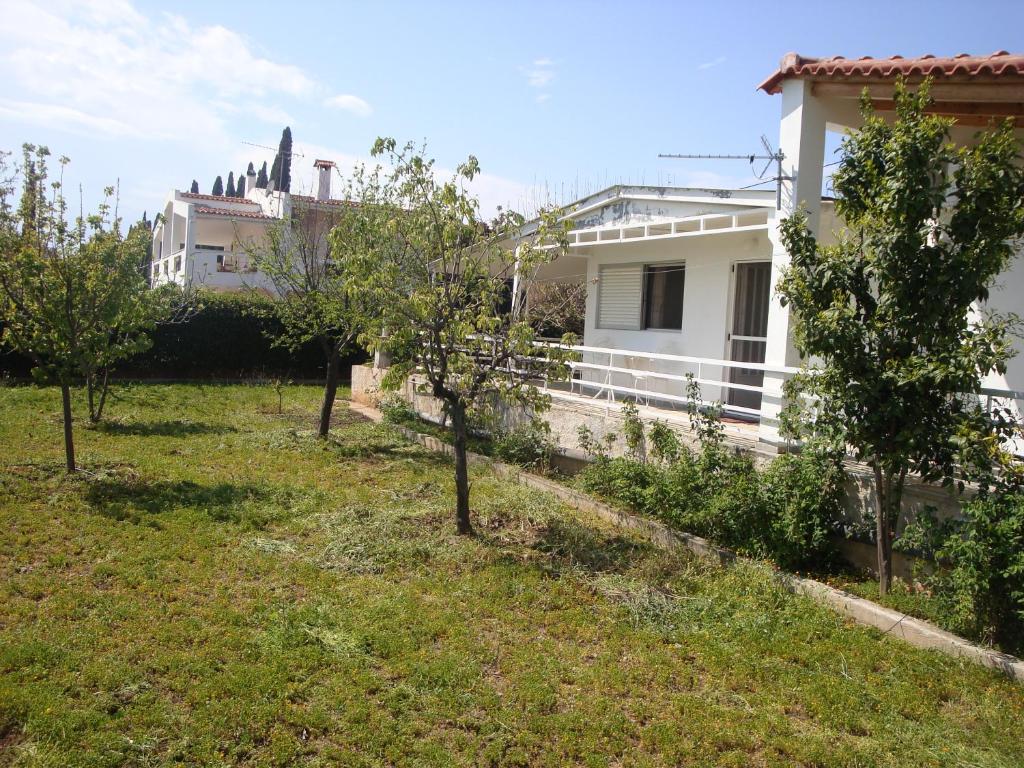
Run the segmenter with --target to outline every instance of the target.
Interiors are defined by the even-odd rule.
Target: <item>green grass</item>
[[[139,385],[117,389],[106,427],[76,429],[83,474],[71,480],[61,474],[59,398],[54,389],[0,388],[0,764],[21,766],[302,765],[675,765],[1018,766],[1024,763],[1024,689],[990,671],[879,636],[780,588],[767,568],[747,563],[727,570],[668,554],[570,510],[549,497],[474,472],[472,502],[479,535],[472,540],[454,536],[450,464],[402,441],[391,428],[365,423],[340,402],[330,443],[319,444],[312,430],[319,392],[313,387],[290,387],[280,416],[272,388]]]

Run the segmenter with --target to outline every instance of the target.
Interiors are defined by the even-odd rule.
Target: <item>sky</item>
[[[376,136],[425,143],[441,169],[451,169],[472,153],[484,171],[474,187],[485,213],[502,206],[529,212],[547,201],[567,202],[615,183],[734,187],[756,182],[746,161],[690,161],[659,159],[658,153],[748,153],[758,151],[762,134],[777,145],[780,99],[755,90],[788,50],[809,56],[908,56],[1024,50],[1024,3],[1019,0],[804,2],[493,2],[260,2],[109,0],[1,0],[0,27],[0,148],[19,154],[22,142],[41,144],[72,159],[65,178],[90,204],[107,185],[118,184],[121,215],[130,220],[159,210],[172,188],[187,189],[194,178],[209,193],[215,177],[272,159],[284,125],[290,125],[294,138],[293,192],[311,189],[314,159],[332,159],[343,173],[367,157]]]

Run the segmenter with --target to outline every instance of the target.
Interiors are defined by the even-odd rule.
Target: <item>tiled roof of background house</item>
[[[961,81],[1003,78],[1018,78],[1024,83],[1024,54],[1012,54],[1005,51],[999,51],[987,56],[958,55],[953,57],[938,57],[929,55],[913,58],[898,56],[883,59],[868,57],[849,59],[839,56],[828,58],[811,58],[788,52],[780,63],[779,69],[757,87],[771,94],[779,93],[783,80],[791,78],[805,78],[819,81],[830,80],[865,82],[870,81],[886,81],[903,75],[912,80],[918,80],[931,75],[937,81]]]
[[[330,199],[318,200],[312,196],[306,195],[292,195],[293,200],[301,201],[305,203],[314,203],[326,205],[342,206],[345,205],[353,205],[352,201],[337,199]]]
[[[242,218],[268,220],[275,218],[264,214],[260,211],[242,211],[204,206],[196,206],[196,212],[200,214],[208,214]]]
[[[218,201],[239,204],[257,206],[259,204],[242,197],[235,197],[210,195],[187,192],[182,192],[180,196],[191,199]]]

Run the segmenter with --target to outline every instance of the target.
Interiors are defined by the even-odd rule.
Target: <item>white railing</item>
[[[770,389],[763,385],[742,384],[728,380],[727,372],[736,369],[758,371],[776,382],[790,378],[799,372],[800,368],[701,357],[582,345],[565,346],[555,342],[534,342],[537,348],[556,348],[580,354],[581,359],[566,362],[573,374],[568,382],[570,395],[579,387],[580,395],[595,400],[603,398],[607,403],[615,402],[618,396],[628,396],[650,405],[652,401],[688,405],[693,401],[685,392],[691,378],[700,386],[720,389],[719,395],[701,396],[706,401],[720,401],[725,412],[760,418],[762,410],[724,402],[729,391],[744,391],[781,398],[782,393],[777,384]],[[1011,407],[1019,420],[1024,402],[1024,392],[1002,388],[984,387],[978,391],[988,413],[992,413],[994,407]],[[676,372],[653,369],[651,363],[656,362],[677,366],[680,370]],[[665,383],[676,392],[650,388],[649,379]],[[617,382],[615,376],[631,380],[631,385]],[[591,378],[577,377],[576,372],[591,373]],[[548,390],[551,383],[545,380],[543,386]],[[643,360],[644,368],[634,364]]]
[[[649,405],[651,401],[687,405],[694,401],[686,392],[691,380],[702,387],[720,390],[701,397],[706,401],[721,400],[726,412],[760,418],[761,409],[725,402],[725,394],[732,391],[753,392],[762,397],[766,394],[781,396],[779,389],[766,390],[764,385],[743,384],[729,380],[727,372],[737,369],[762,372],[777,380],[791,377],[799,372],[799,368],[683,355],[581,345],[568,346],[547,342],[535,342],[538,348],[557,348],[579,354],[581,359],[566,362],[572,372],[569,382],[570,395],[579,387],[581,397],[587,389],[592,400],[603,398],[610,404],[620,396],[630,396]],[[662,385],[654,389],[648,384],[653,380]],[[636,366],[637,361],[644,361],[644,367]],[[550,387],[549,381],[544,381],[545,390]]]
[[[695,215],[667,221],[648,223],[632,223],[584,228],[569,232],[569,247],[640,240],[653,240],[766,228],[772,211],[766,208],[747,208],[734,211]]]

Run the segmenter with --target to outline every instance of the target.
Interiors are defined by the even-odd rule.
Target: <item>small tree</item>
[[[224,187],[223,182],[221,176],[218,175],[216,178],[212,188],[211,194],[217,196],[222,196],[224,193]]]
[[[347,290],[344,276],[331,260],[329,234],[336,225],[341,232],[349,228],[345,220],[354,214],[351,208],[342,208],[329,212],[318,207],[295,204],[291,218],[270,224],[263,239],[243,244],[257,269],[269,278],[277,291],[272,310],[281,323],[284,332],[273,340],[275,345],[294,350],[313,340],[323,348],[326,370],[324,391],[318,426],[318,436],[325,439],[329,433],[331,416],[339,382],[341,358],[352,349],[361,327],[361,319],[365,314],[360,295]]]
[[[256,187],[262,189],[266,189],[268,185],[267,165],[266,161],[264,161],[257,176]]]
[[[394,360],[382,384],[393,389],[415,374],[419,389],[440,400],[453,429],[454,443],[457,529],[460,534],[471,534],[467,456],[468,418],[491,412],[498,402],[521,403],[539,410],[547,406],[546,396],[528,383],[535,376],[565,377],[564,350],[556,349],[547,354],[534,345],[535,331],[526,320],[522,301],[514,296],[509,307],[509,286],[516,281],[524,290],[540,265],[568,251],[567,237],[554,212],[543,213],[532,235],[516,247],[523,218],[506,212],[490,227],[481,222],[478,202],[463,189],[480,172],[476,158],[470,157],[447,182],[436,180],[433,164],[409,144],[400,150],[393,139],[378,139],[372,155],[385,157],[393,169],[382,182],[377,174],[356,174],[358,209],[355,230],[334,230],[333,243],[350,281],[349,289],[362,296],[373,310],[368,319],[370,347],[390,354]]]
[[[880,589],[884,596],[892,583],[892,542],[907,473],[952,484],[960,473],[986,472],[999,457],[1000,439],[1014,428],[1006,414],[989,415],[979,405],[982,376],[993,370],[1002,372],[1012,351],[1008,335],[1012,321],[984,310],[990,287],[1014,255],[1010,241],[1024,234],[1024,176],[1018,164],[1018,146],[1009,123],[981,135],[973,148],[955,148],[949,141],[952,120],[927,114],[928,83],[912,94],[899,82],[895,94],[896,121],[890,123],[874,113],[866,96],[863,104],[864,128],[844,140],[841,162],[833,180],[837,194],[836,211],[848,227],[835,246],[819,246],[802,214],[789,218],[782,225],[782,239],[793,261],[777,289],[793,311],[796,347],[817,366],[797,377],[789,389],[793,402],[801,390],[818,398],[816,429],[844,444],[874,469],[876,492],[876,532]]]
[[[241,173],[238,177],[236,185],[236,197],[245,197],[246,187],[246,175]]]
[[[0,241],[0,321],[4,325],[3,341],[34,361],[33,375],[56,382],[61,390],[66,462],[68,473],[76,470],[70,390],[76,380],[84,375],[88,379],[109,364],[145,346],[138,329],[151,319],[152,307],[143,274],[138,269],[149,239],[144,228],[138,227],[128,239],[122,235],[118,219],[109,202],[114,189],[108,188],[96,215],[69,221],[60,179],[50,184],[52,195],[46,197],[48,149],[25,144],[22,166],[23,192],[17,215],[12,213],[13,182],[5,155],[0,163]]]
[[[189,191],[193,194],[199,194],[199,186],[197,181],[193,180]]]
[[[233,172],[229,172],[227,183],[225,191],[225,195],[229,197],[236,197],[236,190],[234,176]]]

